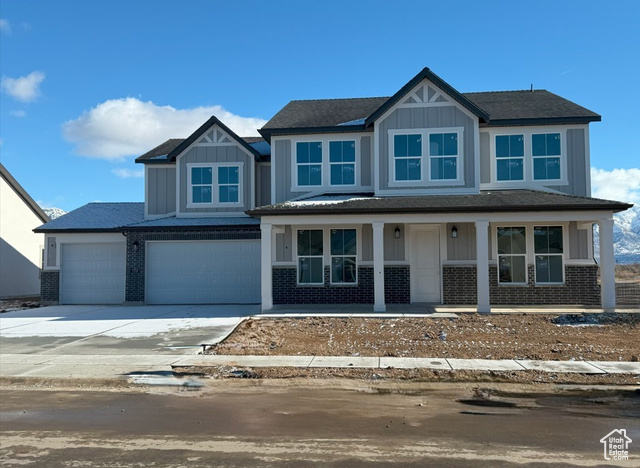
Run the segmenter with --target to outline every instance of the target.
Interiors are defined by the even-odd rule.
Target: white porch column
[[[613,232],[614,220],[611,218],[598,221],[599,227],[600,257],[601,300],[601,306],[606,311],[614,311],[616,306],[615,283],[615,269],[614,246]]]
[[[475,221],[476,235],[477,283],[477,313],[491,313],[489,287],[489,268],[488,256],[489,254],[488,221]]]
[[[261,301],[262,311],[270,310],[273,306],[272,279],[272,233],[273,229],[271,224],[266,223],[261,225]]]
[[[384,222],[372,222],[373,234],[373,252],[374,274],[374,312],[386,312],[385,297],[384,270]]]

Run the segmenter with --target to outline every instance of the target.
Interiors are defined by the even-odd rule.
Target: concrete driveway
[[[245,317],[259,312],[259,305],[208,305],[196,306],[174,305],[170,306],[54,306],[4,313],[0,315],[0,349],[2,354],[154,354],[158,353],[181,354],[191,354],[198,351],[201,345],[213,343],[224,337]]]

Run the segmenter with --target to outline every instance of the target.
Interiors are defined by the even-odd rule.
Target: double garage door
[[[146,242],[146,302],[150,304],[185,304],[260,303],[260,240],[225,240],[224,241],[160,242]]]
[[[146,242],[146,282],[145,299],[148,304],[187,304],[260,303],[260,240],[222,240],[214,241]],[[61,304],[122,304],[125,299],[126,259],[126,248],[124,243],[96,243],[92,244],[63,244],[62,249],[60,300]]]

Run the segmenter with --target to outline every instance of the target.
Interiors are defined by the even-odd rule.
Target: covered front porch
[[[422,309],[417,313],[429,313],[430,308],[466,304],[479,313],[490,313],[496,307],[518,308],[524,306],[577,306],[611,311],[615,309],[615,293],[613,243],[613,213],[619,204],[607,201],[528,191],[533,195],[525,207],[517,193],[482,194],[478,195],[377,198],[348,198],[336,203],[289,202],[253,211],[261,216],[261,257],[262,310],[266,313],[275,307],[328,305],[332,307],[359,304],[370,307],[375,313],[386,313],[398,306]],[[593,224],[600,226],[600,261],[593,258]]]

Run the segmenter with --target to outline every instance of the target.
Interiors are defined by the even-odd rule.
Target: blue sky
[[[640,203],[639,96],[638,89],[640,37],[638,30],[640,2],[634,0],[605,3],[592,1],[460,1],[440,2],[420,1],[260,2],[238,1],[57,1],[3,0],[0,4],[0,161],[41,205],[59,207],[68,211],[91,201],[143,201],[142,166],[132,163],[134,158],[170,137],[185,137],[214,113],[243,136],[252,133],[291,99],[385,96],[393,94],[426,65],[460,92],[538,88],[552,91],[602,115],[603,122],[591,124],[591,158],[595,195]]]

